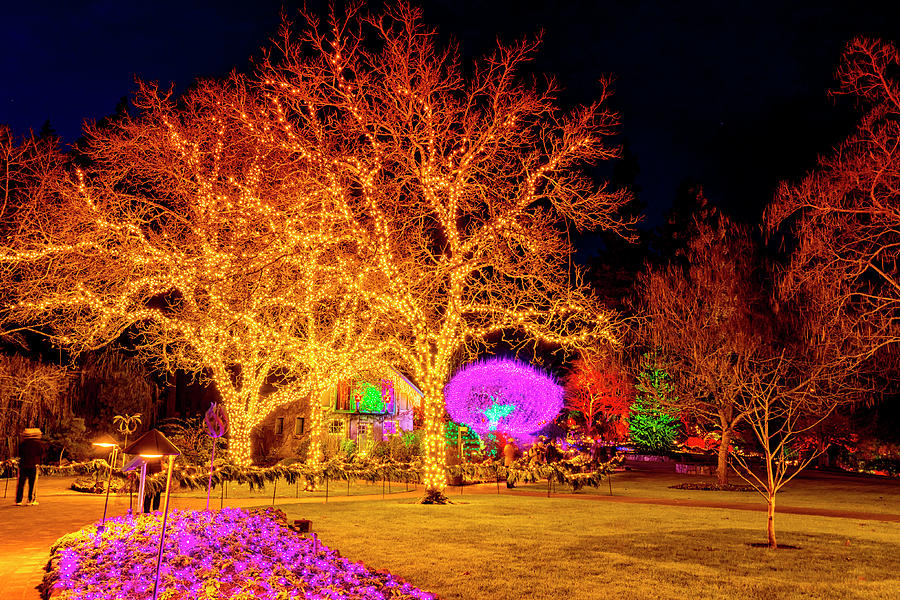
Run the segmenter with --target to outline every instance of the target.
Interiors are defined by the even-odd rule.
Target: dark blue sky
[[[556,76],[565,89],[564,102],[588,101],[596,95],[598,77],[607,73],[617,76],[615,103],[624,120],[622,131],[640,165],[639,185],[651,224],[658,223],[681,181],[689,176],[703,183],[709,197],[740,218],[754,220],[781,178],[798,177],[849,130],[848,112],[826,97],[844,43],[858,33],[900,41],[897,3],[833,1],[809,2],[740,1],[692,2],[588,1],[547,2],[500,0],[423,0],[426,21],[438,26],[443,35],[457,39],[465,56],[488,52],[497,36],[507,40],[544,30],[544,45],[537,68]],[[278,27],[282,5],[290,16],[301,3],[281,0],[120,2],[115,0],[6,2],[0,14],[0,118],[20,133],[39,128],[48,118],[66,142],[77,139],[83,119],[96,119],[112,112],[119,99],[134,90],[133,76],[185,86],[196,77],[221,76],[233,68],[243,69]],[[322,8],[326,3],[309,1],[310,6]]]

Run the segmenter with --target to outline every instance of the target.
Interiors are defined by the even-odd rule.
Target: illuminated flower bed
[[[206,600],[377,599],[436,599],[434,595],[420,590],[388,573],[369,570],[364,565],[342,558],[335,552],[288,529],[279,510],[263,513],[235,509],[226,509],[217,512],[175,511],[169,514],[160,582],[160,597],[169,600]],[[59,539],[51,550],[51,567],[44,586],[45,596],[68,600],[137,600],[151,597],[162,516],[155,514],[107,520],[105,532],[98,538],[96,524]]]

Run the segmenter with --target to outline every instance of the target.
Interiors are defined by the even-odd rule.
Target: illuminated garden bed
[[[304,538],[286,527],[283,513],[275,510],[257,512],[235,509],[216,511],[174,511],[169,515],[160,580],[160,597],[169,600],[204,600],[381,599],[436,599],[434,595],[418,589],[387,572],[375,571],[346,559],[311,538]],[[106,520],[106,532],[98,536],[96,524],[60,538],[51,549],[51,560],[43,586],[43,597],[70,600],[137,600],[151,597],[162,517],[156,514]]]

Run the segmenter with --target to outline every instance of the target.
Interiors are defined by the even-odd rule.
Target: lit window
[[[340,419],[335,419],[331,421],[329,432],[332,434],[343,435],[344,427],[344,421]]]
[[[275,434],[279,435],[283,434],[284,424],[284,417],[280,417],[276,419],[275,428]]]
[[[295,420],[294,433],[295,436],[299,436],[304,434],[305,428],[305,418],[301,417],[297,417]]]

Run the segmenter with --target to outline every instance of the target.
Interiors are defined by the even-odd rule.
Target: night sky
[[[691,178],[703,184],[708,197],[738,218],[755,222],[779,179],[799,177],[814,164],[815,158],[851,132],[851,107],[827,97],[843,46],[852,36],[862,34],[900,42],[900,12],[895,3],[726,1],[684,3],[667,1],[547,2],[496,0],[424,0],[425,19],[460,44],[463,55],[470,58],[490,50],[497,36],[508,41],[543,30],[545,43],[535,68],[555,76],[564,88],[563,103],[586,102],[597,96],[597,79],[605,73],[616,76],[614,104],[623,117],[622,135],[639,163],[638,190],[647,207],[649,225],[659,224],[681,181]],[[40,129],[47,119],[67,143],[78,138],[82,121],[111,114],[120,98],[134,91],[134,76],[184,87],[196,77],[222,76],[234,68],[242,70],[279,26],[281,8],[291,17],[302,3],[277,0],[123,2],[119,0],[52,2],[4,3],[0,17],[0,121],[11,125],[17,134]],[[325,1],[306,3],[323,15]]]

